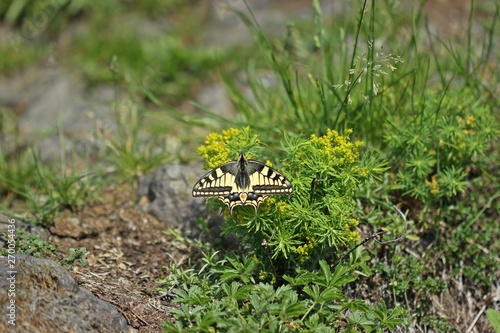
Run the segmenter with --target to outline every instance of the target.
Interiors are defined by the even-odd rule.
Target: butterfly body
[[[212,170],[206,174],[194,185],[192,194],[194,197],[213,196],[217,197],[227,205],[232,213],[233,208],[240,205],[252,205],[257,211],[260,204],[268,195],[277,194],[293,194],[293,189],[292,185],[288,179],[276,170],[260,162],[246,159],[245,155],[242,153],[237,161],[232,161],[224,164]]]

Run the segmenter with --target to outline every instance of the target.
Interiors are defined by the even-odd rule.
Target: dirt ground
[[[180,265],[189,257],[187,246],[162,233],[169,227],[138,208],[136,190],[129,185],[122,186],[112,186],[102,189],[103,202],[90,205],[78,213],[59,218],[51,229],[50,241],[59,244],[59,248],[65,255],[69,255],[69,248],[86,247],[89,253],[87,266],[76,263],[70,272],[79,285],[88,289],[99,298],[112,304],[124,315],[130,325],[136,328],[141,333],[162,331],[161,322],[173,320],[166,306],[169,302],[155,289],[159,287],[158,281],[167,277],[169,265],[173,263]]]

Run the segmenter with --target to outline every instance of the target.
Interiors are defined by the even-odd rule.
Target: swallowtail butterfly
[[[291,182],[284,176],[274,169],[260,162],[246,159],[245,155],[241,153],[238,160],[226,163],[214,169],[206,174],[194,185],[192,193],[193,197],[204,197],[215,196],[226,204],[232,213],[234,207],[241,205],[249,205],[254,206],[256,213],[260,204],[268,195],[279,194],[293,194],[293,188]]]

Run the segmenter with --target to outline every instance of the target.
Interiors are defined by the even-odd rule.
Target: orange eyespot
[[[247,197],[247,193],[243,192],[239,194],[239,197],[242,203],[246,203],[244,202],[246,201],[248,196]]]

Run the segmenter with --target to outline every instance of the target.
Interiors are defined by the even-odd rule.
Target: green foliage
[[[384,166],[373,159],[360,163],[358,150],[362,143],[349,141],[350,130],[343,136],[332,130],[327,130],[325,135],[306,138],[301,136],[287,137],[283,145],[285,162],[278,168],[294,185],[294,196],[273,196],[265,199],[257,215],[251,206],[236,207],[232,215],[227,214],[223,232],[234,234],[250,247],[252,254],[205,251],[201,263],[184,270],[171,266],[171,277],[161,282],[165,292],[175,294],[173,302],[180,305],[170,311],[176,319],[175,323],[164,323],[165,332],[210,332],[214,331],[241,332],[296,332],[304,330],[314,332],[335,332],[342,328],[351,332],[379,332],[407,324],[403,319],[407,312],[402,308],[389,310],[384,301],[377,305],[370,305],[360,300],[347,298],[343,291],[347,284],[354,282],[358,276],[372,273],[366,262],[370,258],[359,248],[351,254],[349,264],[328,265],[327,261],[339,260],[333,254],[339,249],[359,241],[359,234],[351,229],[355,226],[353,194],[358,184],[368,181],[384,170]],[[259,137],[248,127],[240,129],[230,129],[208,135],[204,145],[197,150],[206,160],[206,166],[212,168],[235,158],[242,150],[250,159],[265,151],[260,145]],[[216,200],[215,205],[224,206]],[[310,184],[315,179],[313,190]]]
[[[408,237],[415,241],[427,241],[434,245],[416,258],[405,253],[394,254],[384,263],[375,264],[374,270],[391,280],[390,289],[398,303],[413,299],[412,312],[419,323],[437,331],[454,331],[453,323],[434,314],[428,298],[445,290],[451,283],[435,272],[450,268],[450,276],[462,275],[469,285],[487,292],[498,268],[498,222],[498,206],[497,147],[493,143],[500,133],[498,118],[494,111],[498,108],[497,79],[490,75],[494,29],[498,15],[498,7],[489,26],[490,40],[478,46],[471,40],[472,22],[469,22],[468,46],[462,47],[433,41],[431,52],[421,45],[422,40],[433,36],[420,36],[426,27],[420,7],[411,18],[397,15],[396,3],[385,3],[383,7],[360,8],[357,23],[348,15],[344,26],[337,20],[325,24],[319,4],[314,1],[315,33],[308,35],[291,23],[284,41],[270,40],[251,16],[237,12],[252,33],[263,55],[250,62],[246,71],[250,93],[240,90],[228,74],[225,79],[233,103],[240,114],[232,123],[241,127],[250,124],[262,140],[272,145],[286,133],[283,162],[278,168],[293,182],[295,195],[265,199],[257,216],[245,207],[227,218],[225,231],[243,235],[263,263],[273,261],[260,275],[260,280],[279,281],[279,272],[290,273],[290,267],[307,267],[309,261],[316,262],[313,249],[321,248],[319,233],[308,239],[323,214],[330,218],[338,211],[349,212],[348,201],[341,201],[349,192],[351,181],[362,190],[356,192],[359,215],[375,226],[388,226],[399,236],[408,227]],[[316,153],[294,133],[328,134],[329,127],[344,133],[345,128],[354,128],[354,133],[366,140],[368,146],[380,147],[381,155],[389,158],[391,174],[384,174],[382,186],[355,176],[335,165],[336,169],[318,168]],[[373,177],[385,171],[385,166],[364,155],[356,165]],[[408,213],[408,225],[393,225],[394,215],[386,213],[391,202],[400,203]],[[313,175],[318,178],[311,205],[307,196]],[[408,34],[393,35],[392,24]],[[444,269],[439,261],[429,259],[444,257],[448,266]],[[389,45],[392,53],[374,45]],[[288,148],[303,149],[303,156]],[[222,152],[225,162],[233,158]],[[296,249],[307,255],[298,256]],[[327,258],[321,250],[319,258]],[[458,73],[450,80],[449,73]],[[228,148],[232,155],[239,152]],[[287,218],[295,221],[287,225]],[[228,121],[219,117],[221,124]]]
[[[454,197],[464,192],[469,182],[471,167],[480,167],[484,165],[483,158],[486,154],[493,139],[500,134],[500,128],[493,115],[491,108],[486,101],[478,100],[470,89],[462,91],[449,92],[443,96],[432,96],[420,110],[413,113],[401,115],[395,114],[389,117],[385,130],[385,138],[387,145],[391,152],[390,159],[393,166],[393,171],[396,175],[394,189],[400,190],[404,195],[408,195],[427,205],[448,202]]]
[[[500,244],[497,239],[500,232],[500,225],[498,221],[498,215],[493,214],[500,212],[499,191],[490,195],[488,186],[481,181],[473,181],[473,191],[467,200],[457,202],[457,204],[446,209],[442,209],[441,215],[453,224],[442,231],[442,235],[446,235],[446,242],[441,243],[434,251],[445,251],[448,262],[451,266],[451,274],[463,274],[464,278],[479,288],[488,288],[495,284],[495,273],[489,274],[484,272],[494,272],[500,268],[500,263],[497,259],[500,255]]]
[[[39,41],[59,35],[66,29],[76,16],[82,17],[88,15],[96,20],[108,20],[111,13],[116,12],[120,7],[120,2],[116,0],[92,2],[81,0],[5,0],[0,6],[0,16],[5,18],[6,23],[12,26],[13,30],[9,34],[9,44],[0,46],[0,53],[10,53],[9,57],[1,57],[0,66],[10,72],[36,62],[43,58],[51,49],[48,43],[40,43]]]
[[[431,225],[422,225],[423,232],[415,229],[416,220],[409,224],[410,229],[421,237],[412,237],[411,248],[411,255],[400,252],[397,247],[392,246],[386,255],[389,260],[379,260],[372,269],[385,280],[389,280],[390,292],[399,304],[411,299],[414,303],[411,311],[415,316],[415,320],[420,324],[436,331],[457,331],[452,322],[434,313],[433,304],[430,299],[448,289],[452,295],[456,292],[456,285],[446,277],[451,276],[459,276],[464,286],[472,286],[476,293],[486,295],[491,291],[497,279],[495,273],[500,267],[498,260],[500,253],[498,213],[500,206],[498,202],[499,192],[493,192],[490,182],[482,177],[471,180],[468,186],[470,195],[454,199],[453,203],[430,208],[421,212],[419,217],[423,220],[438,217],[442,223]],[[424,249],[417,245],[421,243],[433,244]],[[379,215],[374,214],[374,218],[378,219]],[[415,256],[415,250],[420,256]]]
[[[181,97],[188,97],[192,87],[193,80],[197,81],[200,78],[208,75],[208,73],[216,68],[222,63],[228,60],[229,52],[227,53],[212,47],[199,47],[187,44],[183,41],[181,36],[177,36],[173,34],[169,37],[156,38],[146,41],[142,46],[146,58],[142,68],[139,68],[139,75],[143,75],[144,71],[150,72],[151,76],[150,81],[155,80],[154,84],[147,86],[145,77],[141,77],[141,81],[144,89],[168,98],[173,101],[179,101]]]
[[[5,138],[0,147],[0,195],[6,197],[5,206],[11,205],[13,200],[28,187],[28,184],[33,184],[36,167],[33,154],[31,150],[21,148],[23,144],[19,135],[14,112],[10,112],[2,108],[0,115],[0,136]]]
[[[0,148],[0,193],[8,198],[12,198],[14,195],[23,196],[26,190],[35,182],[36,166],[32,152],[27,150],[14,155]]]
[[[396,70],[402,63],[401,57],[374,45],[373,40],[375,15],[371,16],[368,27],[364,19],[364,10],[360,10],[357,26],[351,27],[353,20],[345,20],[344,27],[335,20],[325,24],[321,7],[318,1],[314,1],[314,26],[298,29],[292,24],[288,24],[288,32],[284,41],[271,41],[260,28],[258,23],[241,11],[235,10],[251,32],[262,52],[262,56],[256,61],[250,63],[246,71],[250,94],[241,91],[229,77],[224,78],[235,108],[242,116],[232,122],[237,126],[252,124],[257,132],[267,141],[272,141],[278,138],[282,132],[325,134],[328,128],[341,132],[352,127],[361,138],[372,138],[378,125],[377,120],[385,114],[381,96],[386,89],[386,85],[396,84],[398,78],[393,77]],[[357,29],[353,48],[346,48],[352,43],[343,29]],[[372,36],[364,36],[358,33],[366,27]],[[300,31],[312,30],[313,36],[302,36]]]
[[[8,43],[0,45],[0,71],[6,75],[14,73],[17,69],[23,68],[30,64],[37,63],[48,54],[49,48],[45,45],[28,43],[26,40],[19,36],[13,34],[8,36]]]
[[[189,5],[196,5],[196,1],[190,0],[191,1],[181,0],[141,0],[139,1],[130,1],[127,5],[131,10],[143,12],[149,16],[156,18],[160,18],[172,13],[175,11],[194,9],[189,7]]]
[[[294,185],[294,196],[273,196],[265,200],[257,215],[251,207],[237,207],[233,215],[226,215],[227,220],[223,228],[223,234],[235,233],[254,249],[260,248],[261,244],[266,243],[265,251],[270,251],[271,259],[277,259],[279,263],[277,270],[280,275],[298,265],[308,264],[314,267],[320,258],[330,258],[332,251],[359,241],[359,234],[351,230],[357,225],[358,221],[352,217],[354,213],[354,203],[352,197],[358,184],[367,180],[370,173],[375,174],[375,170],[384,170],[374,165],[360,166],[358,148],[363,144],[359,142],[351,143],[348,138],[350,131],[346,131],[345,137],[332,130],[327,130],[326,135],[319,137],[313,135],[307,139],[300,136],[287,138],[284,146],[286,163],[280,169]],[[204,146],[199,148],[199,152],[207,161],[206,165],[212,168],[227,161],[229,156],[235,157],[242,151],[253,158],[253,152],[258,150],[259,138],[247,127],[239,130],[229,129],[220,134],[214,133],[208,135]],[[221,207],[222,203],[216,202]]]
[[[0,69],[9,73],[40,60],[52,49],[45,43],[32,43],[44,37],[60,36],[77,15],[85,27],[77,31],[72,38],[70,48],[58,50],[58,55],[65,63],[79,68],[90,83],[113,83],[125,88],[137,99],[142,100],[145,96],[145,92],[151,92],[165,97],[172,101],[178,101],[190,95],[192,81],[206,75],[227,58],[226,53],[220,50],[187,42],[196,38],[199,33],[198,27],[202,24],[203,10],[197,11],[193,9],[188,1],[170,0],[155,0],[126,2],[115,0],[105,1],[63,0],[6,0],[0,6],[0,16],[4,16],[7,22],[13,25],[13,32],[9,33],[8,42],[0,46]],[[172,23],[165,32],[164,27],[138,31],[136,27],[149,20],[148,16],[160,16]],[[178,14],[191,17],[187,21],[176,22]]]
[[[96,199],[91,190],[90,174],[83,174],[73,169],[66,171],[63,167],[59,172],[55,170],[53,165],[47,165],[41,162],[39,157],[31,151],[27,151],[14,157],[8,155],[4,153],[0,154],[0,191],[10,196],[16,196],[24,199],[29,202],[34,213],[38,218],[38,223],[51,223],[52,219],[61,211],[67,209],[73,211],[77,211],[82,208],[86,201]]]
[[[427,313],[419,318],[419,323],[424,326],[432,328],[436,332],[442,332],[459,333],[459,331],[451,324],[447,318],[444,318],[438,314],[432,313]]]
[[[42,164],[39,159],[35,157],[36,170],[35,188],[26,188],[22,194],[31,203],[34,213],[38,218],[38,223],[53,223],[53,219],[63,210],[77,211],[81,209],[87,201],[96,199],[94,192],[90,189],[93,187],[89,174],[83,174],[72,169],[66,173],[63,169],[60,172],[54,171],[53,167]]]
[[[18,229],[15,239],[15,249],[16,253],[20,253],[30,255],[36,258],[47,258],[55,260],[59,259],[58,250],[58,244],[45,241],[38,235],[27,232],[22,229]],[[83,265],[87,265],[87,260],[85,257],[88,253],[85,247],[83,247],[78,249],[70,248],[70,255],[63,258],[60,263],[66,267],[72,267],[76,261]],[[1,256],[5,256],[9,253],[6,248],[1,250]]]
[[[50,243],[44,240],[38,235],[32,234],[23,230],[24,229],[17,229],[17,234],[15,238],[15,249],[16,253],[21,253],[30,255],[37,258],[57,258],[57,254],[58,244]],[[3,256],[6,256],[8,253],[5,247],[1,252]]]
[[[487,311],[487,316],[490,323],[495,330],[496,333],[500,333],[500,312],[490,309],[488,310]]]
[[[85,257],[88,253],[86,248],[84,247],[80,247],[82,248],[70,248],[70,255],[63,258],[63,264],[67,267],[72,267],[77,260],[81,265],[87,265],[88,261]]]
[[[20,21],[27,18],[32,19],[36,15],[43,15],[42,17],[38,17],[39,21],[41,19],[49,21],[50,17],[46,17],[44,16],[50,13],[44,14],[44,12],[49,10],[52,18],[58,13],[61,8],[60,4],[64,4],[68,1],[48,1],[36,0],[32,1],[20,0],[7,0],[2,2],[2,5],[0,5],[0,12],[7,22],[12,24]]]
[[[399,253],[393,253],[391,256],[391,266],[380,262],[374,270],[384,272],[394,295],[401,299],[413,299],[418,298],[420,302],[427,300],[433,295],[438,295],[446,289],[445,283],[438,278],[432,277],[432,269],[435,263],[422,260],[412,257],[406,257]]]
[[[364,262],[369,258],[356,251],[351,258],[349,265],[340,264],[333,269],[322,259],[319,263],[319,269],[310,271],[299,269],[294,273],[286,276],[283,284],[275,285],[256,281],[262,266],[256,258],[240,257],[230,254],[222,259],[219,253],[204,256],[201,268],[195,266],[185,271],[172,266],[170,278],[162,282],[162,287],[175,294],[174,303],[179,303],[178,307],[169,309],[176,319],[176,323],[164,323],[165,332],[211,332],[215,331],[236,332],[296,332],[300,331],[323,332],[337,332],[340,328],[353,332],[380,332],[387,329],[392,330],[403,324],[403,319],[406,313],[404,309],[388,309],[383,301],[378,305],[370,305],[360,300],[348,300],[341,290],[349,283],[355,281],[358,270],[368,272]]]
[[[137,30],[137,26],[143,24],[146,19],[137,12],[132,16],[124,12],[111,10],[107,16],[100,13],[95,13],[99,19],[95,19],[90,30],[82,32],[76,36],[73,51],[69,62],[79,66],[88,80],[95,84],[106,83],[112,83],[126,89],[135,101],[143,101],[147,94],[153,94],[169,100],[170,104],[183,100],[191,94],[193,81],[205,76],[224,61],[228,59],[228,53],[212,47],[195,45],[187,42],[197,36],[185,37],[191,33],[197,33],[196,26],[201,22],[196,16],[195,12],[190,14],[189,24],[177,24],[175,16],[167,7],[163,6],[155,8],[154,15],[159,15],[163,11],[169,11],[167,16],[174,25],[168,29],[166,33],[162,31],[153,31],[147,34]],[[145,3],[141,2],[141,6],[149,6]],[[183,9],[176,7],[176,12]]]
[[[204,48],[203,50],[188,46],[174,34],[157,38],[141,39],[137,36],[133,26],[124,29],[121,25],[112,27],[119,31],[96,34],[90,33],[78,37],[75,47],[76,51],[74,62],[79,64],[84,73],[89,80],[96,83],[110,82],[123,86],[128,86],[131,94],[138,99],[144,98],[145,91],[155,93],[171,100],[177,100],[188,95],[193,78],[200,76],[212,69],[224,59],[224,54],[219,55],[215,50]],[[104,29],[112,29],[108,27]]]
[[[160,165],[165,159],[162,143],[153,140],[146,143],[141,139],[140,132],[144,119],[143,113],[139,111],[137,105],[131,101],[123,101],[115,106],[115,111],[118,134],[117,136],[104,132],[101,133],[103,141],[107,148],[107,159],[115,167],[114,171],[120,177],[127,179],[133,178],[141,175]]]

